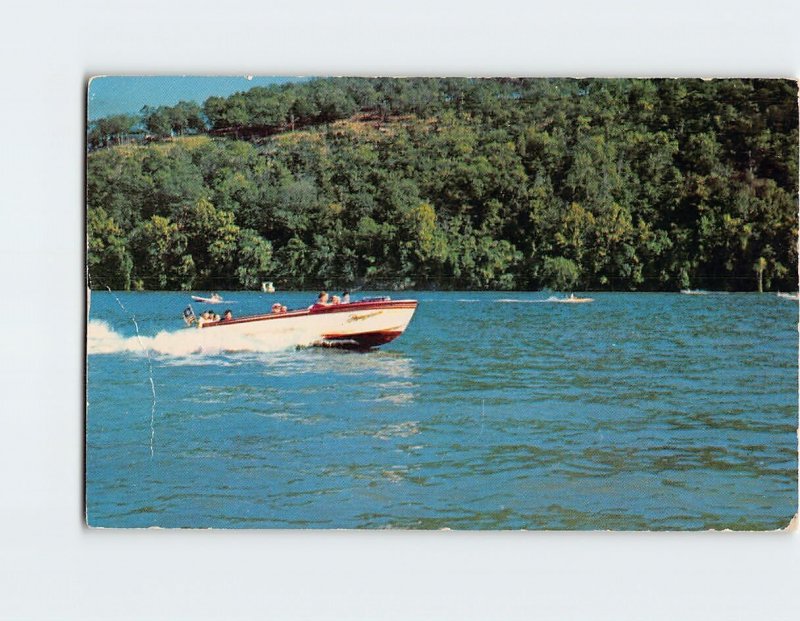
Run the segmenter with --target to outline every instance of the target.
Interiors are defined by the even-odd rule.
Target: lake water
[[[93,293],[90,299],[86,477],[87,514],[90,525],[124,527],[558,529],[773,529],[785,527],[797,508],[798,303],[769,294],[592,294],[593,304],[548,304],[548,293],[408,292],[391,296],[419,299],[419,308],[406,333],[385,347],[365,353],[313,348],[254,347],[254,351],[190,353],[183,345],[181,311],[190,300],[185,293]],[[223,293],[237,315],[265,312],[275,299],[291,307],[308,306],[314,293]]]

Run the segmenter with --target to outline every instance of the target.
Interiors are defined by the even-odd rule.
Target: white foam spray
[[[318,336],[297,331],[269,334],[256,336],[231,334],[224,330],[187,328],[174,331],[162,331],[153,336],[138,336],[127,337],[115,332],[105,321],[93,320],[88,323],[87,338],[87,349],[89,354],[112,354],[129,352],[135,354],[173,356],[179,357],[200,354],[212,355],[233,352],[273,352],[300,346],[310,345]]]

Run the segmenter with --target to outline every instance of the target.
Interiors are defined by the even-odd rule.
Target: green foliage
[[[421,287],[496,289],[523,288],[676,289],[690,286],[748,290],[797,287],[797,85],[781,80],[589,80],[333,78],[254,89],[225,98],[211,97],[201,106],[183,101],[172,107],[143,108],[140,118],[117,116],[92,122],[88,135],[87,198],[90,284],[94,287],[173,289],[257,287],[265,279],[287,288],[326,286]]]
[[[132,133],[139,120],[136,117],[128,115],[114,115],[112,116],[99,119],[89,124],[87,139],[88,143],[91,147],[102,147],[109,146],[113,144],[123,144],[128,136]]]
[[[152,135],[162,138],[172,136],[172,124],[168,108],[164,107],[153,109],[146,106],[141,110],[143,117],[143,123],[145,127]]]
[[[87,259],[87,264],[89,275],[89,285],[93,288],[129,289],[131,284],[131,273],[133,265],[122,230],[113,219],[101,208],[89,210],[87,216],[87,233],[89,249]]]
[[[144,284],[147,289],[191,289],[196,275],[195,263],[191,255],[187,254],[187,238],[178,225],[163,216],[153,215],[150,219],[142,223],[132,234],[132,245],[136,259],[136,279]]]
[[[270,243],[262,238],[254,231],[244,228],[239,235],[237,253],[238,258],[236,272],[238,280],[238,285],[245,289],[255,289],[269,276],[272,265],[272,247]]]
[[[545,257],[542,269],[542,284],[546,287],[561,291],[570,290],[579,282],[580,276],[580,270],[577,264],[568,258],[560,257]]]
[[[234,222],[234,217],[232,213],[216,209],[207,199],[201,198],[196,203],[183,206],[177,216],[179,229],[187,238],[187,253],[192,257],[197,273],[197,281],[194,288],[232,288],[235,284],[235,267],[240,229]]]

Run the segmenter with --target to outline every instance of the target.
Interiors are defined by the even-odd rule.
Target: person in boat
[[[271,309],[271,313],[273,314],[277,314],[281,313],[282,308],[281,304],[276,302],[272,305]]]
[[[229,321],[233,319],[232,311],[230,309],[226,309],[223,314],[222,321]]]
[[[340,297],[336,295],[333,295],[330,303],[333,305],[339,305],[341,302]]]
[[[287,306],[283,305],[281,305],[280,313],[284,313],[288,312]]]
[[[350,302],[350,294],[349,290],[345,290],[342,295],[341,302],[343,304],[349,304]]]
[[[317,299],[315,303],[308,308],[312,309],[324,306],[328,306],[330,304],[328,294],[327,292],[323,290],[319,294]]]

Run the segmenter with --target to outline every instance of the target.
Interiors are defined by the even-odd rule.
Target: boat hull
[[[241,339],[272,339],[300,346],[317,346],[356,349],[369,349],[389,343],[403,333],[412,319],[418,303],[414,300],[390,300],[392,301],[364,302],[314,307],[277,314],[258,315],[223,321],[202,324],[200,328],[203,332],[210,331],[220,339],[222,348],[226,339],[233,341]]]
[[[225,304],[226,300],[211,298],[206,298],[198,296],[191,296],[193,301],[211,305],[218,304]]]

